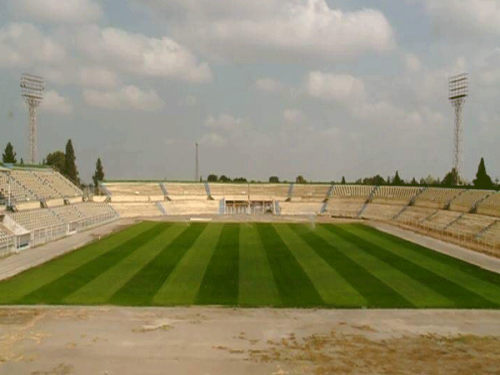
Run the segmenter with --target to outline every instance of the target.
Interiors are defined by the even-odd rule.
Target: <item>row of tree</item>
[[[48,154],[43,160],[42,164],[51,166],[62,174],[74,183],[79,186],[81,185],[79,174],[76,163],[76,157],[71,138],[66,142],[65,152],[58,150]],[[17,162],[17,154],[15,153],[13,145],[9,142],[6,147],[4,152],[2,155],[2,159],[3,163],[25,165],[22,157],[19,164]],[[99,182],[104,180],[104,172],[102,163],[100,158],[97,158],[95,173],[92,178],[95,186],[96,188]]]

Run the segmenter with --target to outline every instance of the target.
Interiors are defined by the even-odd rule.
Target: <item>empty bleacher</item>
[[[287,199],[288,196],[289,184],[249,184],[250,200],[267,200],[265,201],[276,200],[283,201]]]
[[[443,209],[446,205],[449,202],[459,195],[463,190],[458,189],[444,188],[439,188],[429,187],[418,196],[415,200],[415,206],[427,207],[434,208]]]
[[[50,185],[53,189],[57,191],[59,196],[68,198],[82,196],[83,194],[82,190],[80,189],[69,180],[63,177],[60,173],[53,171],[32,171],[33,174]]]
[[[490,215],[498,217],[500,217],[500,192],[494,192],[490,195],[479,204],[477,208],[477,213],[481,214]]]
[[[10,178],[10,184],[9,181],[9,176],[10,172],[4,172],[0,171],[0,193],[4,196],[6,203],[9,195],[9,184],[10,186],[10,193],[11,199],[15,202],[20,202],[33,200],[37,199],[34,193],[21,184],[20,182],[13,178]]]
[[[387,221],[392,220],[403,208],[400,206],[385,204],[369,203],[361,215],[362,218],[369,219],[373,219]]]
[[[57,216],[49,209],[36,209],[38,210],[33,210],[11,213],[9,216],[16,222],[26,229],[30,231],[53,226],[64,225],[65,222]]]
[[[329,200],[327,208],[326,213],[333,217],[356,218],[358,215],[362,207],[364,206],[365,202],[364,200],[346,199],[347,200],[337,199],[334,198]]]
[[[495,247],[499,247],[500,245],[500,220],[497,220],[492,226],[485,231],[479,236],[481,240],[486,241],[487,243],[491,244]]]
[[[317,202],[322,202],[327,198],[327,194],[331,186],[327,184],[295,184],[293,188],[292,201]]]
[[[67,222],[72,222],[77,221],[85,217],[76,207],[76,205],[68,205],[64,206],[61,206],[53,208],[52,207],[52,211],[57,215],[55,216],[59,217],[62,221]]]
[[[366,201],[369,197],[375,186],[357,185],[335,185],[333,189],[331,198],[337,198],[350,199],[361,200]]]
[[[440,210],[423,221],[422,220],[421,224],[431,229],[439,230],[443,230],[451,224],[455,220],[463,214],[459,212]]]
[[[382,203],[393,204],[406,205],[423,189],[418,187],[410,187],[388,186],[380,186],[374,193],[372,199],[372,203]]]
[[[12,170],[11,173],[12,177],[24,186],[29,188],[37,198],[42,199],[49,199],[61,197],[61,194],[46,181],[39,178],[38,175],[28,170]]]
[[[464,214],[459,220],[455,221],[452,225],[447,228],[447,230],[459,233],[463,233],[469,235],[476,235],[496,221],[496,219],[492,217],[474,214]]]
[[[150,217],[161,216],[162,214],[154,202],[135,203],[135,202],[122,203],[118,203],[112,202],[111,206],[119,213],[120,217],[126,218],[131,217]]]
[[[164,183],[168,192],[169,197],[173,200],[179,200],[177,199],[186,200],[190,200],[188,199],[197,200],[204,200],[208,199],[204,183],[170,183],[166,182],[168,183]]]
[[[401,215],[397,217],[397,221],[402,222],[416,224],[422,221],[437,211],[435,210],[437,209],[422,207],[409,206],[401,214]]]
[[[211,195],[215,200],[225,199],[228,200],[248,200],[248,196],[251,189],[248,184],[242,184],[220,183],[209,183]]]
[[[451,201],[450,210],[462,212],[470,212],[474,205],[478,202],[492,193],[491,191],[483,190],[467,190],[461,194]]]
[[[219,202],[214,200],[215,201],[207,200],[202,201],[200,200],[173,200],[169,201],[163,202],[163,205],[168,215],[182,215],[186,216],[195,215],[215,215],[219,213]]]

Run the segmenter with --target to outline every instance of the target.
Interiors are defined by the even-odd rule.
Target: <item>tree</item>
[[[345,186],[346,182],[345,178],[343,175],[342,177],[341,184],[344,184]]]
[[[104,176],[105,176],[103,169],[102,163],[100,158],[98,158],[96,163],[96,167],[95,172],[92,178],[93,179],[94,185],[96,188],[97,189],[99,182],[104,180]]]
[[[16,158],[16,154],[12,145],[10,142],[8,142],[5,149],[3,156],[2,154],[2,159],[4,163],[10,163],[14,164],[17,162]]]
[[[456,185],[458,180],[458,174],[455,168],[452,168],[452,170],[446,174],[441,183],[442,186],[447,187],[452,187]]]
[[[233,182],[243,183],[247,182],[247,179],[242,177],[238,177],[240,178],[235,178],[234,177]]]
[[[279,177],[277,176],[272,176],[269,178],[269,182],[272,183],[279,183]]]
[[[210,174],[207,179],[208,182],[217,182],[218,178],[218,176],[214,174]]]
[[[224,175],[221,175],[219,178],[219,182],[230,182],[231,180],[231,179]]]
[[[396,171],[396,173],[392,181],[392,184],[396,186],[399,186],[404,185],[404,181],[400,178],[398,171]]]
[[[76,184],[80,184],[79,183],[78,171],[76,165],[76,158],[74,150],[71,139],[69,139],[66,145],[65,160],[64,168],[63,173],[66,177]]]
[[[476,177],[473,181],[474,187],[482,189],[493,189],[494,185],[492,181],[490,176],[487,174],[484,161],[484,158],[481,158],[476,176]]]
[[[302,175],[300,175],[296,177],[296,183],[300,184],[304,184],[307,183],[307,182]]]
[[[48,165],[52,166],[57,170],[60,172],[63,172],[65,167],[65,154],[61,151],[54,151],[56,152],[49,153],[46,158],[45,163]]]
[[[415,177],[414,177],[411,182],[410,184],[413,186],[418,186],[419,184]]]

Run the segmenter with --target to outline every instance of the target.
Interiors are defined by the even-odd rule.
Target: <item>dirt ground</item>
[[[209,307],[173,308],[55,307],[25,308],[0,307],[0,374],[60,375],[79,374],[357,374],[500,374],[500,311],[446,310],[341,310],[238,309]]]

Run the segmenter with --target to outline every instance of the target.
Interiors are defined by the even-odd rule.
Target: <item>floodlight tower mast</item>
[[[198,182],[199,180],[199,158],[198,143],[195,143],[196,150],[195,157],[195,182]]]
[[[455,170],[454,180],[453,182],[456,186],[460,181],[460,174],[462,163],[463,152],[462,145],[462,112],[463,106],[468,95],[468,75],[466,73],[454,76],[449,79],[449,99],[454,109],[455,120],[454,135],[454,143],[453,166]]]
[[[30,122],[29,140],[30,152],[30,163],[36,163],[37,145],[37,126],[36,109],[41,103],[43,99],[43,93],[45,89],[45,84],[42,77],[24,73],[21,77],[21,80],[20,84],[22,95],[26,102],[29,108]]]

